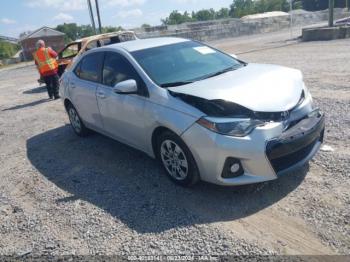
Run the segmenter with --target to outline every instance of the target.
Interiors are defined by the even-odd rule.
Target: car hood
[[[230,71],[221,75],[181,86],[168,88],[172,92],[184,94],[199,97],[208,100],[223,100],[235,103],[257,112],[280,112],[289,110],[295,106],[299,102],[304,85],[301,72],[298,70],[275,65],[255,64],[250,64],[234,71]]]

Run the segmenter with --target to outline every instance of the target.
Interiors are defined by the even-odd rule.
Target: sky
[[[22,32],[27,31],[32,31],[44,26],[54,27],[58,24],[74,22],[78,24],[90,24],[90,19],[86,0],[1,0],[0,9],[0,35],[16,37]],[[152,25],[157,25],[161,24],[160,19],[168,16],[171,11],[176,10],[181,12],[186,11],[197,11],[203,9],[213,8],[217,10],[223,7],[228,7],[234,1],[230,0],[98,0],[100,9],[101,20],[102,26],[121,26],[127,29],[138,27],[145,23]],[[90,0],[93,4],[96,0]]]

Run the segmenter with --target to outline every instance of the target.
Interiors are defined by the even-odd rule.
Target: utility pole
[[[91,2],[90,0],[87,0],[89,10],[90,16],[91,21],[94,33],[95,34],[96,34],[96,30],[94,18],[92,9]]]
[[[292,15],[293,7],[293,0],[290,0],[290,30],[291,40],[293,37],[293,33],[292,29],[293,25],[293,19]]]
[[[329,27],[333,27],[334,23],[333,24],[334,18],[334,0],[329,0],[329,20],[328,25]]]
[[[99,7],[98,0],[95,0],[95,2],[97,14],[98,21],[99,31],[100,35],[102,33],[102,29],[100,16]]]

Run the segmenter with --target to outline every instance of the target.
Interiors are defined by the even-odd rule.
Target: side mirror
[[[238,59],[238,56],[234,54],[230,54],[230,56],[236,59]]]
[[[132,79],[128,80],[126,80],[118,83],[114,86],[113,90],[115,93],[122,94],[133,94],[137,93],[138,90],[136,81]]]

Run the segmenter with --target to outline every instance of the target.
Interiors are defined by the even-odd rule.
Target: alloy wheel
[[[174,179],[179,180],[185,180],[188,174],[188,162],[185,154],[181,148],[178,144],[171,140],[164,140],[161,145],[160,155],[161,155],[162,162],[165,167],[167,171]]]
[[[74,129],[77,133],[80,133],[81,131],[81,124],[80,119],[75,109],[74,108],[70,108],[69,111],[69,115],[70,121]]]

